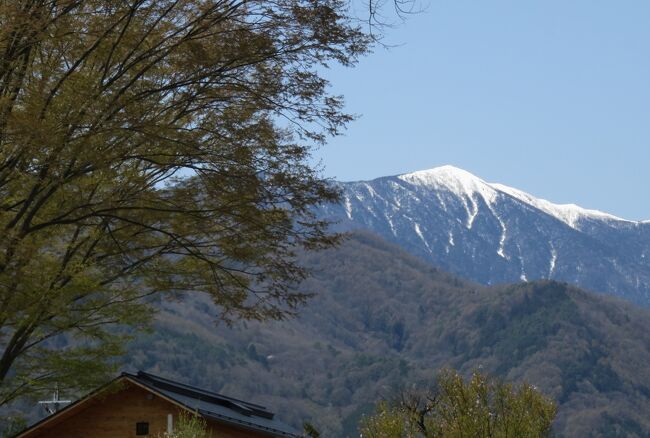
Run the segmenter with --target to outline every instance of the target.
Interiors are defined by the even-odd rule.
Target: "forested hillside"
[[[338,249],[302,255],[302,262],[313,269],[313,275],[302,286],[315,295],[296,319],[278,323],[240,323],[231,328],[212,324],[212,306],[207,300],[193,299],[189,301],[165,303],[154,334],[141,337],[130,346],[128,366],[154,372],[268,405],[287,421],[299,426],[304,419],[313,422],[328,437],[356,436],[357,421],[380,397],[391,397],[405,386],[429,382],[440,367],[454,367],[466,373],[477,367],[515,381],[528,380],[560,404],[555,426],[559,436],[575,437],[650,436],[650,385],[650,312],[618,300],[589,293],[563,283],[544,281],[487,288],[461,280],[438,270],[369,234],[355,234]]]

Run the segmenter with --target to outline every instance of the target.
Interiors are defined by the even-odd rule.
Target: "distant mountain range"
[[[316,294],[294,319],[274,323],[240,322],[233,328],[214,326],[213,319],[217,311],[207,297],[165,303],[154,332],[130,346],[128,361],[133,368],[147,370],[271,407],[281,418],[299,428],[304,420],[314,423],[325,437],[358,438],[356,427],[361,416],[372,411],[375,401],[398,396],[400,388],[430,385],[441,367],[454,367],[466,375],[476,368],[515,381],[527,380],[559,403],[559,412],[554,427],[557,437],[650,437],[650,423],[650,310],[614,298],[588,293],[565,283],[542,281],[487,287],[470,283],[435,268],[395,246],[369,234],[355,234],[339,248],[300,255],[300,261],[314,273],[299,289]]]
[[[384,177],[368,181],[339,183],[343,197],[343,203],[323,206],[319,211],[320,216],[336,222],[335,229],[344,231],[366,229],[400,246],[409,252],[460,276],[485,284],[492,284],[540,279],[562,280],[596,291],[619,296],[639,304],[650,306],[650,221],[629,221],[598,211],[585,209],[573,204],[558,205],[502,184],[488,183],[464,170],[449,166],[401,175]]]

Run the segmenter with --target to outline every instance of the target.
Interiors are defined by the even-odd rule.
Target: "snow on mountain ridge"
[[[474,194],[480,194],[490,207],[501,192],[546,213],[565,223],[574,229],[578,229],[580,220],[589,219],[604,221],[612,221],[636,223],[598,210],[586,209],[574,204],[555,204],[544,199],[539,198],[517,189],[498,183],[489,183],[466,171],[450,165],[446,165],[430,169],[418,171],[397,176],[402,180],[411,184],[438,189],[445,189],[464,199],[469,199],[475,202]],[[645,223],[649,221],[641,221]]]
[[[484,181],[471,173],[453,166],[446,165],[427,170],[418,171],[397,176],[399,179],[412,184],[421,186],[445,189],[461,197],[466,197],[472,199],[475,193],[480,194],[488,204],[492,204],[498,195],[497,191]]]
[[[535,197],[527,193],[517,189],[497,183],[492,183],[491,186],[500,191],[507,194],[548,214],[555,217],[575,229],[578,229],[578,222],[582,219],[592,219],[608,221],[633,222],[598,210],[586,209],[575,204],[555,204],[547,200]]]

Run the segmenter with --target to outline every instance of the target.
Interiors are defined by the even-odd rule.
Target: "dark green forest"
[[[298,426],[305,420],[315,424],[325,436],[346,437],[357,436],[358,421],[382,398],[390,399],[406,388],[429,386],[442,366],[457,369],[466,375],[477,369],[516,382],[528,381],[560,404],[554,428],[558,437],[650,437],[650,419],[644,413],[650,412],[650,371],[646,365],[650,360],[650,313],[621,301],[588,292],[563,283],[545,281],[486,287],[467,282],[434,268],[369,234],[354,234],[338,249],[303,254],[300,261],[313,272],[300,289],[315,294],[297,318],[275,323],[238,323],[231,328],[214,324],[214,309],[208,299],[190,299],[161,303],[163,310],[152,333],[139,338],[129,346],[128,367],[153,372],[267,405],[285,420]]]

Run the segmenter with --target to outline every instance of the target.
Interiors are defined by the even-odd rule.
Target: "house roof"
[[[80,408],[103,391],[117,383],[126,381],[143,388],[191,412],[197,413],[206,419],[215,421],[246,429],[264,433],[276,438],[302,438],[303,434],[275,418],[275,414],[263,406],[240,400],[143,372],[139,370],[138,374],[124,373],[104,386],[94,391],[52,415],[37,422],[17,435],[16,438],[27,437],[33,432],[50,423],[56,423],[75,414]]]
[[[184,384],[140,371],[136,374],[122,373],[123,376],[133,381],[182,405],[193,412],[197,412],[206,419],[210,419],[271,434],[275,436],[293,438],[302,436],[298,431],[275,418],[275,414],[263,406],[225,396],[220,394]]]

